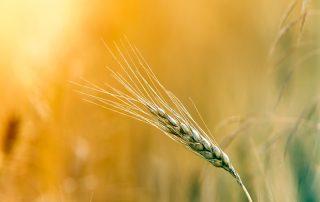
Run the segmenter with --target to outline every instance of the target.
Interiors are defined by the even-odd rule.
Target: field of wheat
[[[320,201],[320,24],[320,2],[316,0],[248,0],[238,1],[216,0],[153,0],[90,0],[0,0],[0,201],[11,202],[154,202],[205,202],[254,201],[269,202]]]

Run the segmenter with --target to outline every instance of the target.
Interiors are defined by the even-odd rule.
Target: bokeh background
[[[101,39],[111,44],[126,35],[140,50],[162,82],[189,106],[192,98],[218,142],[224,147],[255,201],[320,201],[319,137],[320,131],[318,99],[320,83],[319,58],[319,1],[298,0],[294,4],[287,0],[244,0],[240,1],[222,0],[105,0],[0,0],[0,200],[9,202],[32,201],[40,202],[61,201],[191,201],[246,201],[245,196],[233,178],[222,170],[214,167],[151,127],[82,101],[74,86],[69,82],[85,78],[95,83],[114,83],[105,67],[113,61]]]

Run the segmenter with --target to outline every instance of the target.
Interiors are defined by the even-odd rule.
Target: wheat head
[[[91,91],[89,93],[80,91],[78,92],[85,96],[84,100],[110,110],[149,124],[159,129],[169,137],[176,141],[181,143],[216,167],[222,168],[234,177],[245,193],[249,201],[253,201],[252,200],[239,175],[233,166],[228,156],[218,145],[214,139],[211,139],[207,134],[197,123],[192,117],[186,108],[176,96],[165,88],[159,81],[156,76],[146,62],[139,50],[126,39],[120,41],[120,45],[113,43],[116,51],[112,51],[110,47],[104,44],[120,68],[121,72],[117,72],[111,68],[107,67],[111,72],[113,77],[123,86],[123,91],[107,84],[103,87],[96,85],[89,81],[82,79],[82,83],[74,83]],[[98,95],[92,93],[92,92],[100,93]]]

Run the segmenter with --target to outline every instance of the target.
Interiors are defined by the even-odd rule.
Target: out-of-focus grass
[[[223,1],[199,0],[185,1],[178,0],[166,1],[131,0],[127,1],[85,1],[1,0],[0,5],[0,123],[1,150],[0,173],[0,201],[240,201],[245,199],[235,182],[223,172],[213,167],[150,127],[80,101],[80,97],[69,82],[84,77],[97,83],[114,82],[108,75],[104,65],[113,63],[100,38],[108,42],[119,39],[125,34],[137,45],[162,82],[188,104],[188,96],[193,99],[219,142],[230,142],[226,150],[256,201],[319,201],[319,175],[319,128],[317,108],[318,104],[319,78],[318,42],[319,32],[318,6],[316,1],[311,1],[305,25],[299,42],[299,24],[293,27],[279,42],[272,56],[267,58],[271,46],[278,32],[278,25],[290,1],[267,0]],[[299,2],[286,22],[297,19],[301,12],[301,2]],[[215,131],[216,127],[232,116],[241,118],[232,120]]]

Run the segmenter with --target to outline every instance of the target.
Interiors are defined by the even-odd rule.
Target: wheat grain
[[[176,141],[181,143],[206,160],[216,167],[222,168],[232,175],[243,189],[249,201],[252,201],[250,195],[244,185],[239,175],[233,167],[227,154],[223,152],[216,142],[208,136],[206,132],[200,127],[177,97],[170,92],[161,84],[136,47],[134,46],[126,39],[126,42],[120,41],[121,47],[115,43],[116,52],[112,51],[106,44],[106,46],[110,53],[121,68],[122,73],[117,72],[111,68],[107,68],[112,72],[113,77],[125,88],[124,92],[107,84],[104,88],[83,79],[84,84],[76,83],[92,92],[91,93],[79,92],[87,97],[84,99],[89,102],[141,121],[148,123],[159,129],[168,136]],[[104,94],[109,98],[105,98],[100,95],[93,95],[92,91]]]

